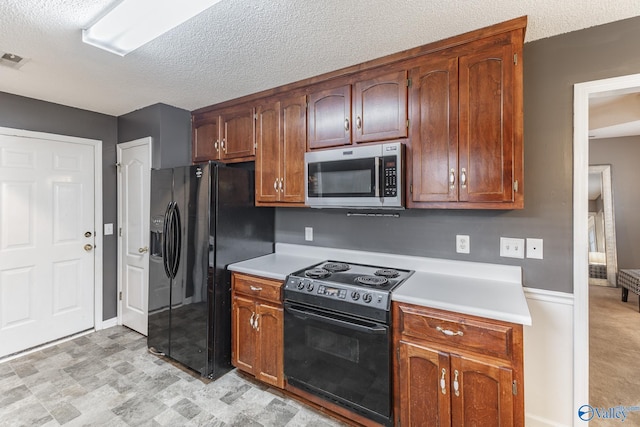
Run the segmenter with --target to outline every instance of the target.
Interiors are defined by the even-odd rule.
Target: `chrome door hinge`
[[[253,115],[254,120],[258,121],[257,120],[257,115],[255,112]]]
[[[122,301],[123,294],[121,290],[119,293],[119,300]]]
[[[514,59],[513,57],[514,63],[516,66],[518,63],[518,54],[516,54],[518,53],[514,54]]]
[[[514,192],[518,192],[519,185],[518,180],[515,180],[514,183]]]
[[[119,237],[122,237],[122,227],[119,227]]]
[[[254,149],[257,149],[258,145],[257,143],[258,142],[254,143]]]
[[[408,129],[410,125],[410,121],[408,118],[406,121],[406,126]]]
[[[406,84],[407,87],[411,87],[412,82],[411,79],[407,79]]]
[[[517,382],[515,379],[512,383],[512,392],[514,396],[517,395]]]

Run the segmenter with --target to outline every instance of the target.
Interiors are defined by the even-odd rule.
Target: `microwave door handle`
[[[380,179],[381,175],[381,166],[380,157],[375,157],[375,168],[374,166],[375,172],[375,197],[380,197],[380,193],[381,183]]]
[[[325,323],[332,324],[337,326],[354,330],[360,332],[370,334],[383,334],[387,331],[386,327],[377,325],[370,327],[331,317],[326,316],[312,312],[295,308],[289,304],[285,304],[285,310],[289,312],[294,316],[301,319],[305,319],[309,318],[315,320]]]

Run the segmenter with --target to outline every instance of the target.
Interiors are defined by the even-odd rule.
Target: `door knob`
[[[138,252],[142,254],[143,253],[145,253],[149,251],[148,247],[144,246],[146,247],[140,248],[139,247]]]
[[[84,233],[84,236],[88,238],[92,236],[92,233],[89,231],[88,231]]]
[[[90,244],[85,244],[84,246],[84,250],[88,252],[92,250],[93,248],[94,247]]]

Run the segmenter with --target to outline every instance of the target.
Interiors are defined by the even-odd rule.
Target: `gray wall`
[[[572,218],[573,84],[582,82],[623,75],[640,73],[640,59],[637,43],[640,38],[640,17],[638,17],[524,44],[524,59],[525,209],[520,211],[477,211],[408,210],[400,213],[401,218],[362,218],[346,217],[345,211],[339,211],[278,208],[276,218],[276,241],[304,244],[304,226],[314,226],[315,245],[360,249],[434,257],[518,265],[523,266],[525,286],[567,292],[573,291],[572,260]],[[499,236],[544,238],[544,260],[515,260],[499,257]],[[469,234],[471,255],[455,254],[455,234]]]
[[[589,164],[611,164],[612,186],[614,203],[618,262],[618,268],[640,268],[640,220],[638,219],[640,210],[640,190],[638,186],[640,179],[640,170],[637,165],[640,158],[640,136],[617,138],[597,140],[591,140],[589,146]]]
[[[191,115],[189,111],[163,104],[155,104],[118,117],[118,142],[122,143],[149,136],[153,138],[152,168],[162,168],[187,165],[191,163]]]
[[[103,153],[103,222],[113,223],[115,227],[117,222],[116,189],[116,161],[117,121],[116,117],[106,115],[0,92],[0,126],[5,127],[101,140]],[[117,287],[117,240],[115,234],[110,236],[104,236],[103,261],[104,270],[103,283],[103,319],[110,319],[117,315],[116,299]]]

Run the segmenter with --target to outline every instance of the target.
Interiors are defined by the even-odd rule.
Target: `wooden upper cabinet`
[[[314,149],[345,145],[351,144],[351,85],[345,85],[335,88],[327,89],[314,92],[309,95],[308,132],[308,145],[309,149]]]
[[[225,109],[220,111],[221,136],[220,155],[221,160],[239,159],[248,160],[252,160],[255,155],[255,127],[254,110],[253,105],[242,105]]]
[[[407,160],[410,180],[407,197],[409,207],[493,208],[512,209],[523,207],[522,183],[523,179],[522,102],[522,67],[517,58],[523,44],[513,42],[508,33],[490,39],[477,41],[448,52],[438,52],[425,56],[410,72],[411,86],[411,144]]]
[[[193,124],[192,147],[192,154],[193,162],[202,162],[212,160],[219,160],[219,152],[220,141],[218,119],[217,114],[209,114],[202,117],[194,118]]]
[[[256,161],[256,203],[263,206],[284,203],[304,204],[304,153],[306,149],[306,95],[297,95],[263,103],[257,107],[256,140],[257,144]]]
[[[471,202],[512,202],[514,197],[514,182],[513,175],[514,153],[513,122],[513,77],[515,65],[511,44],[500,46],[493,46],[469,55],[461,56],[459,62],[459,81],[460,131],[459,135],[460,177],[460,200]],[[466,186],[463,181],[466,167]]]
[[[411,70],[411,94],[413,111],[412,158],[406,160],[413,163],[412,174],[412,200],[418,202],[445,201],[458,201],[458,187],[457,183],[458,163],[458,59],[438,56],[433,56],[418,67]]]
[[[353,142],[364,142],[377,141],[407,137],[407,105],[408,83],[406,70],[392,72],[382,75],[377,75],[370,79],[355,82],[353,88]]]

